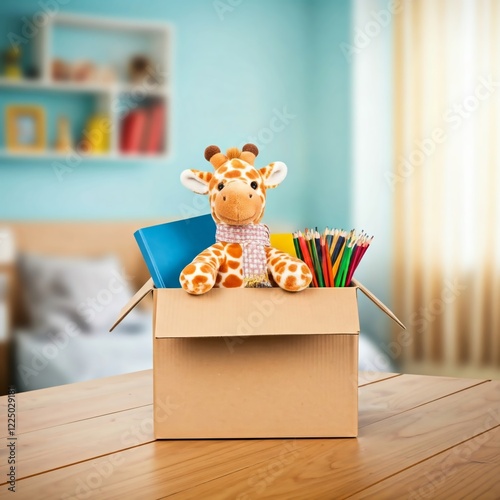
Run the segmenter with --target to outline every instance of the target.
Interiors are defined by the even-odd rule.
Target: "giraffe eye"
[[[258,186],[258,183],[256,181],[252,181],[250,185],[252,189],[256,190]]]
[[[224,187],[224,184],[223,183],[219,183],[217,187],[220,192]]]

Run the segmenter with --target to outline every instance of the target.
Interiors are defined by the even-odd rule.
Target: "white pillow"
[[[111,255],[99,258],[75,258],[48,256],[32,254],[22,254],[19,259],[20,276],[27,308],[33,327],[38,331],[60,331],[66,329],[69,322],[76,324],[77,328],[83,332],[91,333],[98,332],[107,332],[116,319],[121,309],[133,295],[126,276],[117,258]]]

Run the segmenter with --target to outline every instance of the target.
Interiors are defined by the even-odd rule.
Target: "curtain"
[[[394,18],[394,165],[386,177],[393,194],[394,211],[395,309],[408,323],[409,336],[394,332],[402,349],[403,370],[418,366],[439,366],[452,372],[465,367],[500,368],[500,79],[500,0],[407,0],[402,2],[402,9]]]

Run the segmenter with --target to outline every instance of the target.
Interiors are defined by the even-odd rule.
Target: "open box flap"
[[[136,293],[122,309],[117,320],[110,329],[111,333],[118,325],[135,307],[137,305],[151,292],[153,291],[154,287],[153,279],[151,277]]]
[[[341,309],[333,314],[336,319],[336,327],[331,331],[331,325],[315,333],[354,333],[359,332],[359,327],[357,309],[354,310],[346,309],[346,304],[356,307],[355,302],[351,303],[348,301],[342,303]],[[118,318],[109,331],[113,331],[130,312],[139,303],[151,292],[155,289],[153,281],[150,278],[122,309]],[[393,312],[365,287],[358,281],[352,278],[352,285],[359,289],[381,310],[397,323],[401,328],[406,329],[402,322],[397,318]],[[199,323],[197,318],[193,327],[193,332],[188,332],[185,336],[200,336],[194,332],[199,330]],[[304,306],[304,300],[307,296],[307,292],[303,291],[298,296],[302,295],[301,308]],[[186,318],[185,316],[178,321],[182,321],[183,328],[189,330],[186,325]],[[214,289],[217,291],[210,295],[224,294],[224,289]],[[315,311],[305,317],[316,317],[320,311]],[[216,332],[214,333],[206,332],[204,336],[215,336]],[[204,300],[205,301],[209,300],[213,297],[209,296],[201,300],[198,296],[198,301]],[[165,289],[158,289],[165,294],[172,293]],[[294,330],[300,329],[302,325],[294,324]],[[263,288],[249,293],[262,293]],[[290,333],[289,325],[282,333]],[[183,298],[188,297],[188,294],[178,294]],[[339,321],[339,314],[343,315],[343,321]],[[316,301],[312,300],[310,308],[314,306]],[[273,325],[274,328],[266,333],[270,334],[277,326]],[[309,289],[312,290],[329,290],[326,288],[321,289]],[[331,308],[328,315],[331,316],[333,311]],[[179,328],[174,328],[173,331],[180,331]],[[216,329],[220,332],[220,324]],[[172,336],[178,337],[178,333]],[[344,293],[348,293],[347,288]],[[230,295],[234,295],[234,290]],[[308,328],[312,327],[309,323]],[[177,309],[173,307],[174,312]],[[338,288],[335,290],[343,290]],[[171,336],[167,334],[166,337]]]
[[[404,329],[407,329],[404,325],[388,307],[386,306],[372,293],[363,285],[359,281],[352,279],[351,281],[353,285],[360,289],[376,306],[386,314],[400,326]]]
[[[233,338],[260,336],[299,335],[359,335],[359,319],[355,287],[335,288],[310,288],[294,294],[275,287],[271,288],[215,288],[203,295],[190,295],[181,289],[156,289],[154,294],[155,304],[155,338],[195,338],[210,337]]]

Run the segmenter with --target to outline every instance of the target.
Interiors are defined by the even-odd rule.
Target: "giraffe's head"
[[[183,171],[181,175],[181,182],[189,189],[196,193],[209,195],[212,215],[216,223],[223,223],[233,225],[258,224],[262,218],[264,213],[267,189],[276,187],[283,181],[287,173],[287,166],[281,162],[275,162],[257,170],[253,165],[259,149],[253,144],[246,144],[241,152],[238,148],[229,148],[225,156],[217,146],[208,146],[205,151],[205,157],[213,166],[215,170],[213,173],[190,169]]]

